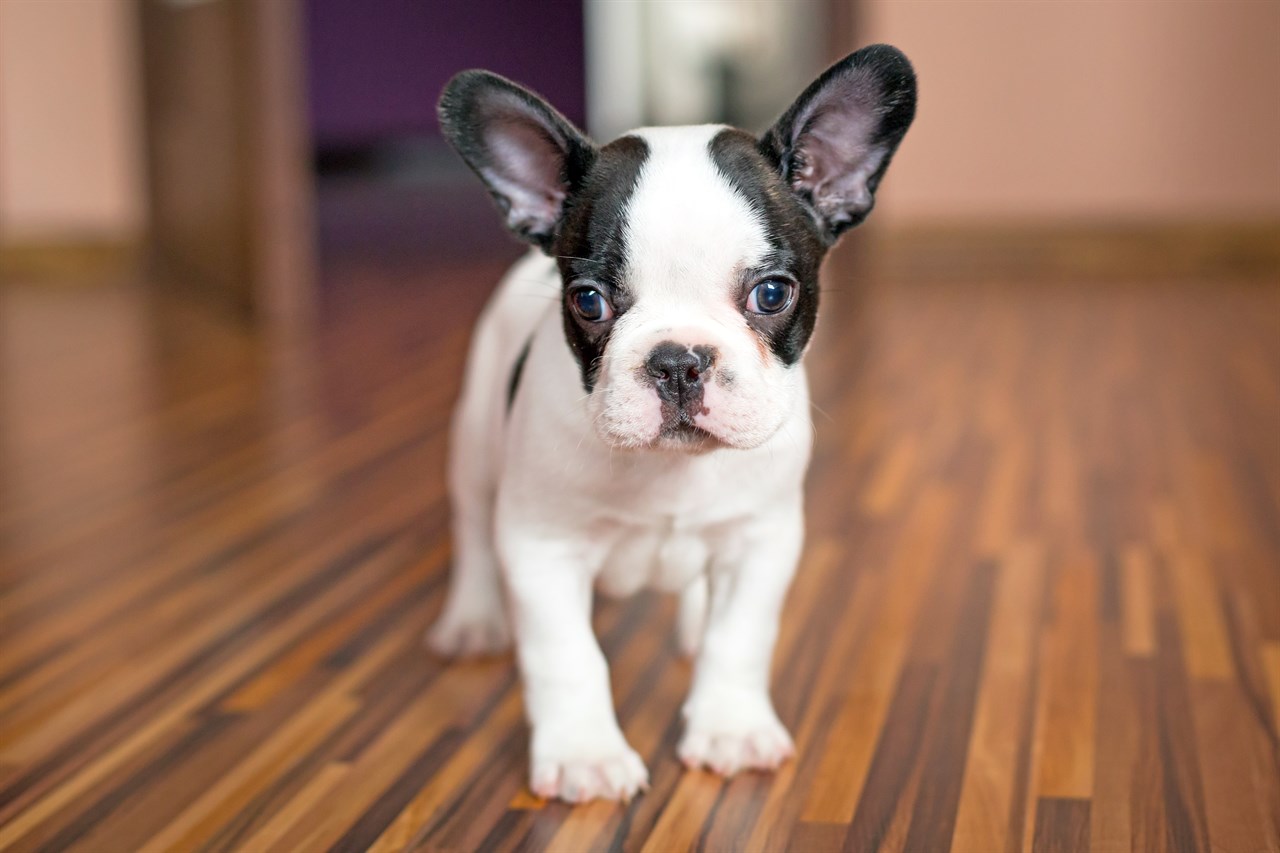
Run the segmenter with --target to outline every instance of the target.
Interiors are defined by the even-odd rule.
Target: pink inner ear
[[[554,225],[566,194],[562,178],[562,167],[565,153],[538,119],[516,104],[503,104],[502,114],[494,117],[484,132],[484,139],[489,152],[489,163],[481,171],[494,188],[509,200],[508,225],[519,230],[549,231]]]
[[[809,191],[820,213],[831,214],[841,211],[862,212],[871,207],[872,197],[867,182],[879,167],[886,153],[884,148],[870,143],[881,121],[878,112],[881,95],[877,83],[863,75],[851,75],[843,80],[835,82],[815,97],[794,123],[799,135],[794,144],[800,155],[801,168],[793,178],[793,184]]]

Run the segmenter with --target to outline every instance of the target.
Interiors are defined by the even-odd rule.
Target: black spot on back
[[[508,384],[506,409],[509,414],[514,402],[522,376],[524,366],[530,352],[532,341],[532,336],[525,343],[512,366]]]

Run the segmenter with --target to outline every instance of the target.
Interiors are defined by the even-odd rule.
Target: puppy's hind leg
[[[452,511],[453,561],[449,587],[443,611],[426,636],[427,645],[434,653],[447,657],[468,657],[501,653],[511,646],[511,633],[502,590],[500,570],[494,539],[494,513],[498,462],[492,434],[491,406],[483,378],[471,375],[486,368],[483,348],[472,353],[466,390],[453,424],[449,462],[449,487]]]
[[[695,579],[680,593],[677,617],[677,638],[680,651],[687,657],[693,658],[700,648],[706,625],[709,591],[709,581],[705,574]]]
[[[447,657],[469,657],[499,654],[511,646],[511,634],[501,588],[500,573],[492,539],[492,506],[474,507],[465,512],[455,501],[453,529],[454,559],[446,601],[440,616],[426,636],[428,647],[436,654]]]

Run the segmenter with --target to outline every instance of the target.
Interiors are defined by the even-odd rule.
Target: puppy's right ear
[[[480,69],[460,72],[446,85],[437,108],[444,136],[485,183],[504,216],[508,227],[522,238],[549,251],[562,215],[565,199],[582,179],[595,157],[595,146],[565,118],[539,96],[498,75]]]

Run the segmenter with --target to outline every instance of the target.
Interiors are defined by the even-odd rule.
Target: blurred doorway
[[[650,0],[586,0],[590,131],[606,140],[639,126],[723,123],[758,132],[764,130],[827,64],[850,50],[843,32],[836,34],[831,25],[848,13],[851,4],[821,0],[703,0],[687,3],[657,2]]]
[[[317,184],[317,215],[323,291],[327,292],[380,278],[417,280],[412,273],[483,262],[505,263],[523,250],[502,228],[486,192],[441,137],[436,116],[436,100],[447,81],[461,70],[480,67],[499,73],[541,93],[570,119],[582,124],[586,112],[584,23],[581,2],[512,3],[507,0],[363,0],[304,0],[309,123],[313,139]]]
[[[437,96],[450,76],[465,68],[487,68],[537,90],[570,119],[605,141],[635,126],[719,121],[761,131],[824,65],[832,52],[834,10],[847,7],[827,0],[709,0],[694,4],[622,0],[513,4],[503,0],[363,0],[135,0],[140,13],[151,240],[163,276],[229,304],[252,318],[290,326],[304,321],[329,294],[384,275],[485,262],[505,263],[523,251],[503,230],[483,189],[440,136],[435,110]]]
[[[314,249],[309,144],[303,100],[301,9],[297,0],[137,0],[141,23],[142,69],[151,220],[150,237],[159,275],[260,321],[283,327],[305,323],[313,305]]]

